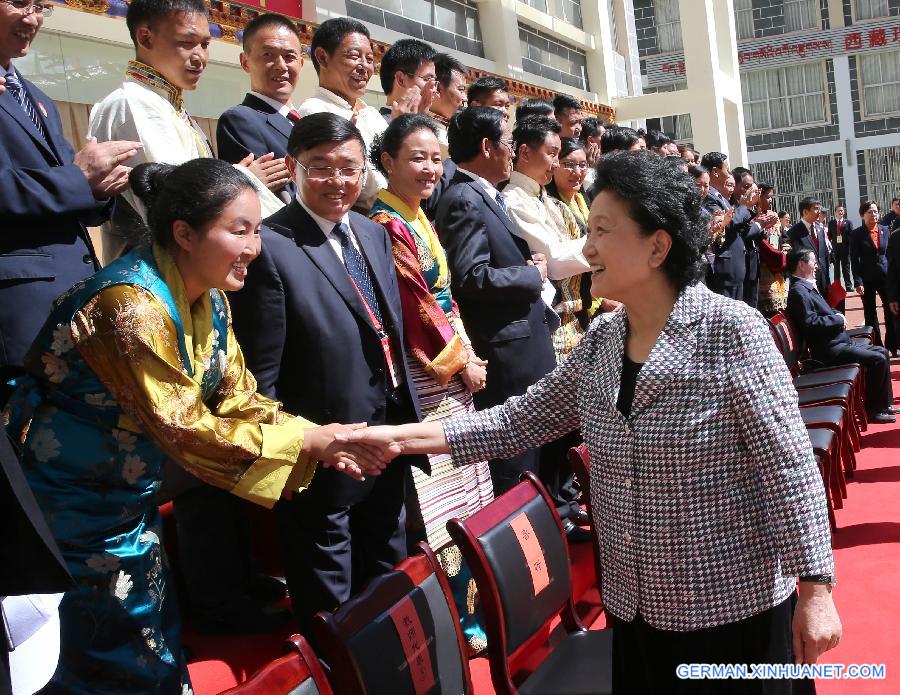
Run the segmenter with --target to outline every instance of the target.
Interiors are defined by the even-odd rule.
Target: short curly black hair
[[[594,186],[595,196],[605,190],[617,197],[629,208],[631,217],[648,237],[661,228],[672,238],[672,245],[663,265],[663,271],[678,291],[697,282],[701,276],[705,260],[704,253],[709,241],[708,220],[701,211],[701,199],[693,177],[672,167],[667,161],[649,150],[618,151],[602,156],[597,166]]]

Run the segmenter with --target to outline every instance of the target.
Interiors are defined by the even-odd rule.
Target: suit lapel
[[[479,182],[473,180],[464,174],[460,174],[464,179],[465,183],[471,186],[484,200],[487,206],[498,219],[502,222],[513,238],[517,246],[526,260],[530,260],[531,256],[527,242],[521,238],[518,230],[507,214],[503,212],[495,200],[490,196],[487,193]]]
[[[637,417],[649,408],[653,403],[667,388],[678,374],[691,362],[697,346],[697,336],[693,326],[702,316],[702,290],[696,285],[685,289],[679,297],[669,317],[646,362],[639,372],[631,412],[631,418]]]
[[[287,209],[289,214],[295,242],[305,252],[351,309],[363,320],[371,326],[371,321],[358,292],[349,275],[348,271],[326,239],[318,225],[295,199]]]
[[[252,94],[247,93],[242,104],[262,113],[266,115],[266,122],[284,137],[289,138],[293,125],[287,118],[283,116],[269,104]]]
[[[49,142],[43,137],[20,104],[15,99],[10,93],[6,92],[0,95],[0,107],[8,113],[25,131],[38,146],[50,157],[58,164],[60,159]],[[45,129],[48,133],[48,138],[50,130],[47,120],[43,119]],[[42,117],[38,107],[39,118]],[[23,87],[27,88],[23,80]]]

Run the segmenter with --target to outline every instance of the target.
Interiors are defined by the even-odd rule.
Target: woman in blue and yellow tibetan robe
[[[200,479],[270,508],[286,490],[299,491],[308,486],[320,454],[315,443],[326,429],[280,411],[280,404],[259,395],[232,332],[229,307],[222,291],[206,286],[195,301],[189,301],[188,286],[195,291],[204,278],[190,277],[190,254],[174,244],[138,248],[71,289],[59,299],[27,357],[28,376],[13,397],[7,414],[9,431],[22,445],[23,467],[78,586],[61,603],[61,655],[59,669],[45,693],[191,693],[191,687],[182,653],[178,608],[160,540],[160,517],[154,499],[165,457],[173,459]],[[193,193],[193,207],[215,208],[215,197],[232,201],[216,217],[237,206],[249,209],[245,241],[230,229],[228,243],[239,246],[239,253],[229,258],[221,287],[235,289],[242,285],[245,265],[259,253],[259,202],[236,170],[215,160],[196,160],[174,170],[174,184]],[[177,216],[180,202],[171,195],[163,203]],[[156,166],[157,188],[172,167]],[[199,221],[195,237],[212,236]],[[209,239],[203,249],[210,267]],[[212,203],[195,202],[200,197],[213,197]]]

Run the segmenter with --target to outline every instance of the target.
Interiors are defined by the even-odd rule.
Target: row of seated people
[[[873,342],[873,327],[848,328],[846,317],[830,305],[820,292],[816,282],[818,263],[815,251],[806,248],[788,253],[787,268],[791,281],[786,311],[779,312],[770,320],[773,336],[793,376],[799,402],[813,447],[820,464],[827,495],[832,528],[836,528],[834,509],[841,507],[847,491],[844,476],[852,476],[855,466],[855,454],[862,444],[860,431],[865,431],[870,423],[889,423],[900,409],[894,405],[888,350]]]

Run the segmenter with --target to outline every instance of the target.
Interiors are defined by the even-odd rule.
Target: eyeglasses
[[[580,162],[563,161],[559,164],[569,172],[586,171],[589,167],[588,162]]]
[[[512,139],[500,139],[498,142],[503,145],[511,152],[515,153],[515,141]]]
[[[53,11],[53,5],[47,4],[38,4],[33,2],[33,0],[0,0],[0,1],[10,5],[15,9],[27,16],[33,13],[46,17],[51,15]]]
[[[306,173],[310,180],[323,181],[338,177],[347,182],[354,182],[359,179],[362,173],[365,169],[361,167],[349,167],[337,168],[330,166],[307,166],[297,161],[297,165]]]
[[[436,82],[436,76],[432,75],[417,75],[416,73],[404,71],[404,74],[412,78],[416,79],[420,79],[427,84],[431,84]]]

